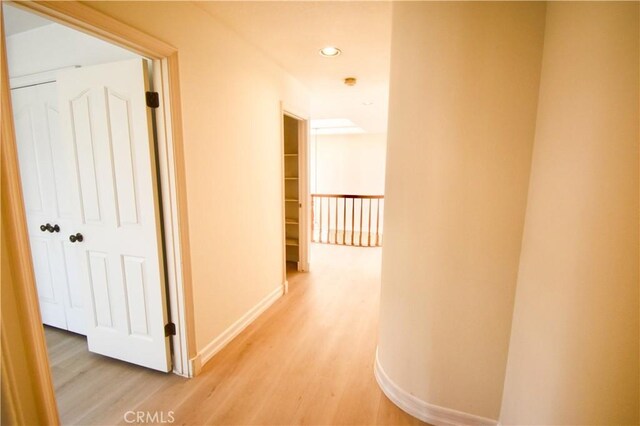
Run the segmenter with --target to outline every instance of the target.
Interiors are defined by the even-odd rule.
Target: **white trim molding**
[[[498,425],[498,421],[467,413],[443,407],[430,404],[420,399],[401,388],[394,382],[388,376],[380,363],[377,349],[374,370],[376,380],[381,389],[388,398],[401,409],[411,415],[423,421],[436,426],[479,425],[483,426]]]
[[[276,288],[257,304],[236,321],[222,333],[208,344],[198,353],[196,357],[190,360],[190,373],[191,377],[197,376],[204,365],[245,329],[252,323],[276,301],[285,294],[286,288],[286,282]]]

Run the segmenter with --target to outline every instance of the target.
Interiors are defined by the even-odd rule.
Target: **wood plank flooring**
[[[423,424],[400,410],[383,395],[374,379],[373,366],[376,347],[381,249],[312,244],[311,273],[289,273],[289,293],[277,302],[206,365],[199,376],[190,380],[173,375],[160,373],[89,353],[84,337],[47,327],[46,334],[61,419],[64,424],[125,424],[124,415],[129,410],[163,414],[165,421],[171,412],[176,424],[189,425],[219,424],[230,425],[384,425]]]

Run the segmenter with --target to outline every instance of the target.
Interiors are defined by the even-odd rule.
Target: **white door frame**
[[[159,93],[160,105],[155,111],[157,128],[158,164],[162,202],[160,207],[163,213],[164,245],[170,319],[176,326],[176,335],[172,337],[173,373],[190,378],[195,374],[192,360],[195,356],[195,336],[193,324],[193,311],[184,172],[177,49],[84,5],[74,2],[8,2],[13,6],[18,7],[122,47],[153,61],[153,90]],[[37,294],[32,282],[24,292]],[[24,242],[28,245],[28,237],[24,229]],[[15,145],[15,134],[10,142]],[[31,303],[33,298],[29,297],[26,302]],[[34,320],[41,322],[39,315]],[[7,72],[5,63],[3,71]]]
[[[282,199],[282,222],[284,227],[285,219],[284,182],[284,129],[283,118],[285,115],[298,120],[298,143],[299,189],[300,215],[299,219],[300,225],[299,245],[300,251],[300,256],[298,269],[301,271],[309,271],[309,250],[310,228],[310,211],[309,207],[310,199],[308,180],[309,161],[308,150],[310,135],[309,117],[305,114],[281,100],[280,107],[281,139],[281,163]],[[285,292],[288,292],[288,283],[286,277],[286,250],[285,241],[286,228],[283,231],[283,281],[285,284]]]

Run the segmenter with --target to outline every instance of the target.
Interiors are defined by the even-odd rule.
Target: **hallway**
[[[88,353],[77,349],[82,342],[81,337],[47,329],[47,335],[61,417],[64,424],[109,424],[124,423],[124,413],[130,410],[164,413],[164,419],[172,411],[176,424],[327,424],[422,424],[398,408],[384,396],[375,381],[373,370],[377,334],[381,248],[358,248],[312,244],[311,274],[296,273],[289,280],[289,294],[279,300],[204,367],[200,376],[191,380],[157,373]],[[62,340],[76,338],[76,350],[63,349]]]

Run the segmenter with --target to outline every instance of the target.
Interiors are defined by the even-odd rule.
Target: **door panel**
[[[66,279],[67,296],[65,300],[65,310],[67,321],[67,329],[76,333],[86,335],[87,325],[87,319],[83,304],[83,288],[88,285],[87,279],[81,274],[81,264],[80,260],[83,253],[80,252],[75,244],[71,244],[66,232],[61,236],[65,239],[60,243],[60,249],[62,257],[60,261],[61,267],[63,268]]]
[[[113,329],[113,314],[112,316],[111,290],[114,284],[109,282],[108,263],[108,257],[106,253],[96,252],[88,252],[89,262],[91,292],[92,300],[92,309],[94,312],[94,326]]]
[[[118,222],[121,225],[134,225],[138,224],[137,200],[134,176],[133,161],[133,147],[129,130],[132,125],[129,114],[130,106],[129,99],[110,90],[108,97],[109,115],[113,140],[118,142],[112,144],[115,174]]]
[[[27,213],[47,215],[55,215],[55,207],[49,194],[52,189],[52,180],[53,176],[51,162],[49,141],[47,135],[41,130],[44,124],[43,115],[43,101],[37,97],[38,87],[28,87],[14,93],[14,117],[16,128],[16,137],[19,141],[18,150],[25,203]]]
[[[34,272],[36,279],[38,292],[41,299],[47,302],[55,302],[56,298],[55,291],[53,287],[54,281],[51,275],[50,249],[48,243],[45,239],[37,237],[31,238],[31,248],[34,258]]]
[[[67,328],[65,313],[65,307],[63,301],[60,284],[56,279],[55,263],[57,259],[55,251],[55,241],[45,238],[37,236],[30,239],[33,262],[33,266],[43,323],[63,329]]]
[[[68,296],[67,279],[63,261],[64,239],[61,232],[69,228],[70,221],[61,219],[59,215],[60,196],[63,192],[67,198],[72,197],[74,193],[73,184],[60,184],[59,178],[68,172],[60,161],[58,149],[60,142],[57,119],[57,95],[55,83],[12,89],[12,99],[21,178],[35,275],[43,323],[68,330],[67,305]],[[57,224],[62,231],[53,233],[40,231],[40,226],[47,223]],[[69,203],[63,201],[69,217],[73,217],[73,207],[68,207]]]
[[[147,67],[142,59],[125,61],[63,71],[58,76],[62,136],[75,144],[75,162],[80,190],[81,222],[67,236],[81,232],[84,241],[74,243],[81,253],[81,272],[87,279],[84,303],[89,319],[87,333],[89,349],[94,352],[163,371],[170,370],[169,340],[164,335],[164,326],[167,322],[166,301],[161,246],[156,174],[150,110],[146,106],[145,93],[148,89]]]
[[[89,102],[89,91],[87,90],[80,94],[70,102],[71,114],[72,114],[70,122],[72,133],[72,137],[75,143],[77,157],[83,160],[76,163],[79,174],[79,178],[81,194],[80,200],[81,208],[81,212],[85,222],[100,223],[101,219],[98,189],[98,178],[96,170],[96,161],[94,149],[94,139],[91,127],[91,114]]]
[[[131,333],[140,336],[148,336],[149,332],[148,326],[149,320],[147,310],[147,306],[148,302],[147,297],[146,283],[144,277],[145,259],[131,256],[122,256],[123,264],[125,284],[128,305],[130,309],[128,313],[128,326]]]

